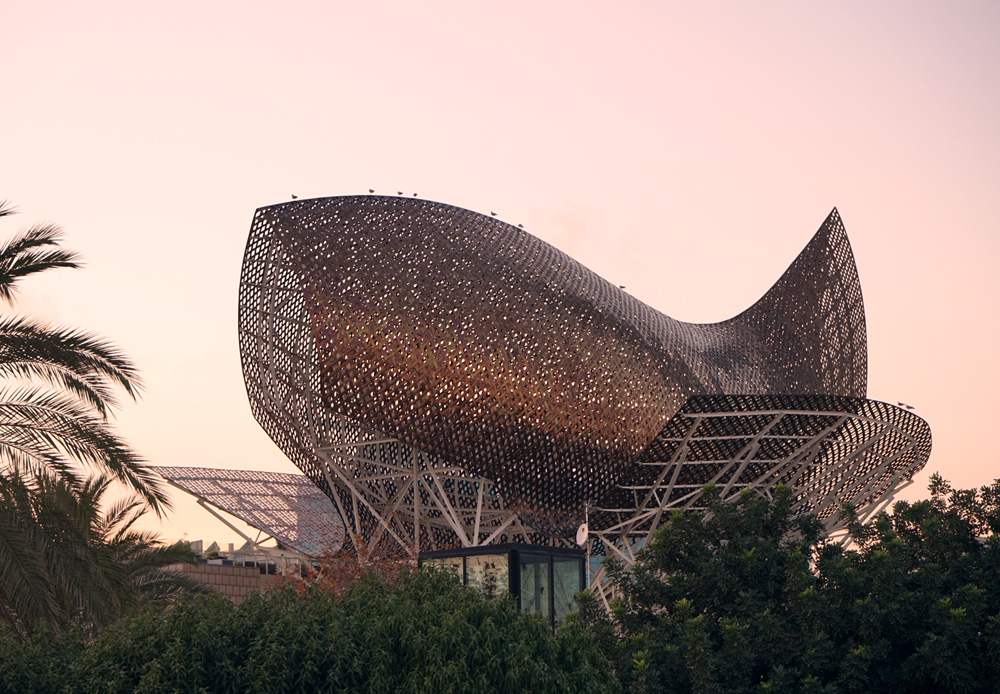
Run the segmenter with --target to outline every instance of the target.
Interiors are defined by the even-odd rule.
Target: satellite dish
[[[579,527],[576,534],[576,541],[578,545],[582,546],[586,545],[588,538],[588,528],[587,523],[582,523]]]

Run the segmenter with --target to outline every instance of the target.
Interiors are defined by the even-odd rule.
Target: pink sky
[[[65,226],[68,246],[85,254],[87,270],[58,272],[25,283],[18,310],[102,333],[124,348],[142,368],[148,388],[140,404],[126,406],[117,423],[123,434],[154,464],[296,471],[251,418],[240,369],[236,327],[238,280],[245,241],[254,209],[290,198],[397,191],[489,213],[525,227],[655,308],[681,321],[712,322],[733,316],[757,300],[791,262],[835,205],[839,208],[855,251],[867,308],[870,398],[911,403],[934,431],[934,453],[905,498],[923,497],[929,472],[939,471],[959,486],[982,485],[1000,476],[995,443],[1000,305],[1000,130],[1000,4],[993,2],[714,2],[294,3],[9,2],[3,11],[0,199],[10,199],[24,213],[2,227],[7,235],[32,222],[51,221]],[[160,527],[166,536],[234,541],[236,536],[178,495],[175,513]]]

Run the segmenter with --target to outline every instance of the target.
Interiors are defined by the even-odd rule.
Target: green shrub
[[[914,692],[997,693],[1000,687],[1000,481],[977,490],[954,490],[936,475],[932,480],[930,500],[913,503],[900,502],[869,524],[859,523],[851,508],[844,509],[853,544],[851,549],[821,540],[818,524],[810,516],[793,517],[790,490],[779,486],[772,501],[745,492],[737,501],[722,503],[717,490],[707,489],[710,514],[675,513],[640,554],[632,573],[611,565],[610,572],[621,596],[608,616],[591,597],[583,596],[581,614],[614,666],[624,690],[633,691],[820,694]]]
[[[94,643],[55,661],[56,677],[47,679],[48,691],[121,693],[200,692],[476,692],[601,692],[618,690],[609,665],[585,630],[572,626],[556,635],[539,616],[521,614],[510,598],[490,601],[441,572],[423,571],[403,576],[390,586],[371,576],[364,577],[338,598],[333,591],[314,586],[299,590],[291,586],[251,596],[236,608],[218,595],[190,598],[163,612],[148,611],[110,627]],[[0,661],[12,673],[32,677],[29,667]],[[46,656],[41,645],[11,643],[14,648],[40,648],[36,661]]]

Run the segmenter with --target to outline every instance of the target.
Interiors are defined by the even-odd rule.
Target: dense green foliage
[[[184,600],[166,611],[148,611],[107,628],[92,645],[81,646],[78,635],[65,636],[67,654],[45,642],[0,644],[0,690],[84,692],[473,692],[601,692],[618,690],[608,662],[598,651],[590,635],[577,628],[554,634],[539,616],[521,614],[509,598],[491,601],[440,572],[424,571],[403,575],[392,585],[367,575],[338,597],[334,591],[315,586],[299,591],[290,586],[251,596],[236,608],[216,594]]]
[[[822,541],[814,519],[790,517],[790,491],[779,488],[772,502],[747,494],[734,503],[721,503],[715,491],[709,514],[675,514],[642,554],[633,574],[614,569],[614,581],[621,594],[609,619],[589,597],[584,602],[583,621],[595,630],[626,691],[703,692],[795,692],[825,694],[848,692],[998,692],[1000,686],[1000,482],[980,490],[955,491],[935,476],[929,501],[896,504],[892,512],[862,526],[848,509],[853,549]]]
[[[0,474],[0,514],[4,514],[0,542],[12,550],[20,569],[4,576],[0,592],[0,612],[13,630],[24,638],[42,624],[58,632],[73,625],[95,630],[147,604],[166,604],[183,590],[202,592],[202,586],[167,566],[196,560],[187,543],[162,544],[153,533],[137,530],[132,526],[148,508],[142,498],[126,496],[105,509],[103,499],[112,483],[108,477],[100,476],[72,485],[61,479],[37,475],[26,479],[16,471]],[[6,600],[7,596],[16,596],[19,600]]]

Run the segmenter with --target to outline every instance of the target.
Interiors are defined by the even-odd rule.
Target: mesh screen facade
[[[429,201],[372,195],[298,201],[262,208],[254,216],[241,277],[239,322],[244,373],[253,414],[280,448],[333,499],[356,539],[397,544],[404,551],[516,541],[560,544],[591,510],[591,528],[638,538],[657,514],[677,505],[695,506],[701,485],[712,479],[734,492],[751,486],[765,492],[779,481],[792,483],[803,507],[829,519],[845,500],[869,506],[910,477],[930,455],[930,431],[918,416],[865,399],[867,368],[864,308],[853,254],[835,209],[787,271],[759,302],[730,321],[701,325],[674,321],[613,286],[552,246],[495,218]],[[646,520],[626,528],[628,513]]]
[[[189,467],[152,466],[153,470],[177,487],[206,503],[240,519],[286,546],[306,555],[315,556],[338,551],[344,543],[345,533],[343,524],[332,505],[330,499],[306,478],[300,475],[270,472]]]

